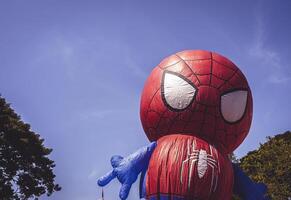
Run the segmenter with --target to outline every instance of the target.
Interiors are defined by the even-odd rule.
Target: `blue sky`
[[[140,96],[145,80],[153,68],[166,56],[185,49],[203,49],[215,51],[229,58],[239,66],[246,76],[252,89],[254,101],[254,116],[251,130],[248,137],[235,153],[240,157],[257,148],[269,136],[291,129],[290,111],[291,107],[291,65],[289,59],[291,55],[291,12],[291,1],[286,1],[236,1],[144,1],[59,1],[55,0],[33,1],[0,1],[0,92],[20,115],[24,121],[30,123],[34,131],[38,132],[45,140],[45,145],[54,149],[50,157],[56,162],[57,181],[64,189],[47,199],[60,200],[85,200],[96,199],[100,192],[96,185],[96,179],[111,169],[109,162],[111,155],[117,154],[126,155],[149,143],[142,129],[139,117],[139,108]],[[116,180],[104,190],[106,199],[117,199],[119,185]],[[129,199],[136,200],[138,191],[137,184],[132,188]]]

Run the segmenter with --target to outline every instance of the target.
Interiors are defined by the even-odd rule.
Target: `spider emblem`
[[[210,154],[207,153],[206,150],[202,149],[197,150],[196,147],[196,142],[197,141],[193,140],[192,145],[192,151],[190,151],[190,142],[188,139],[187,150],[187,156],[185,160],[183,160],[181,170],[180,177],[180,181],[182,185],[183,183],[183,174],[186,165],[190,166],[188,176],[188,187],[190,190],[190,186],[193,174],[193,168],[197,163],[197,172],[199,179],[203,178],[208,168],[208,166],[210,166],[212,170],[211,183],[210,192],[214,192],[215,191],[217,186],[218,176],[219,171],[216,169],[220,170],[219,166],[219,162],[216,162],[218,161],[214,159],[214,153],[213,155],[214,152],[217,158],[217,154],[218,156],[216,149],[209,145],[210,150]]]

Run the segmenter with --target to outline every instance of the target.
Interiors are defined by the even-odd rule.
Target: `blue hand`
[[[110,172],[98,179],[98,182],[97,182],[99,186],[103,186],[107,185],[110,181],[117,177],[117,178],[122,185],[120,191],[119,195],[120,199],[125,200],[127,197],[129,193],[131,186],[136,180],[140,172],[147,168],[151,155],[154,150],[156,146],[156,142],[152,142],[151,144],[147,146],[140,149],[134,153],[125,158],[124,158],[120,156],[113,156],[111,159],[111,164],[113,168]]]
[[[244,200],[269,200],[268,196],[267,198],[266,196],[267,188],[265,184],[261,183],[256,183],[251,180],[236,164],[233,164],[234,174],[234,193],[241,197]]]

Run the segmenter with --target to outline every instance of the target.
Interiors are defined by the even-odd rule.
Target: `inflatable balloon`
[[[253,183],[236,165],[232,164],[228,157],[242,142],[248,134],[252,119],[252,94],[246,79],[238,67],[228,59],[216,53],[199,50],[190,50],[177,53],[163,60],[158,66],[154,68],[147,80],[141,97],[140,116],[145,133],[151,142],[148,146],[141,149],[125,158],[115,155],[111,159],[112,170],[98,180],[98,186],[106,186],[112,179],[116,178],[121,182],[120,199],[126,199],[132,185],[141,172],[140,189],[140,197],[152,200],[188,200],[205,199],[226,200],[231,199],[233,191],[242,198],[248,200],[265,199],[266,187],[262,184]]]

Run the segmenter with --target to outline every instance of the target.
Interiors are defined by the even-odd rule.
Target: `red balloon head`
[[[149,140],[153,141],[170,134],[181,134],[192,135],[204,139],[226,153],[234,151],[241,143],[249,132],[252,118],[252,95],[247,81],[245,77],[238,67],[228,59],[216,53],[199,50],[189,50],[177,53],[163,60],[158,66],[154,68],[147,80],[142,94],[140,112],[141,119],[144,130]]]

